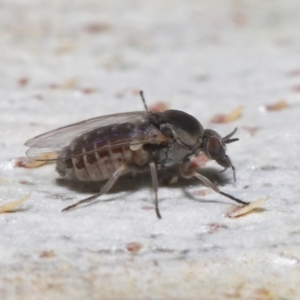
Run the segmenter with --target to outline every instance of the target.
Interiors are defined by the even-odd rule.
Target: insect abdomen
[[[113,173],[124,163],[128,163],[132,161],[133,152],[128,148],[120,148],[112,150],[100,152],[100,151],[84,155],[77,156],[66,159],[62,159],[57,161],[56,169],[60,175],[69,179],[76,179],[82,181],[99,181],[104,180],[110,178]]]
[[[130,148],[130,144],[112,148],[108,145],[112,144],[112,140],[118,136],[118,132],[119,126],[115,126],[104,129],[96,130],[83,135],[73,141],[70,145],[63,149],[58,158],[57,162],[56,169],[61,176],[70,179],[76,179],[82,181],[100,181],[109,179],[116,170],[123,164],[134,165],[141,167],[149,161],[149,154],[141,147],[135,151]],[[127,127],[128,133],[136,129],[134,125],[129,123]],[[124,124],[122,124],[122,132],[124,135]]]

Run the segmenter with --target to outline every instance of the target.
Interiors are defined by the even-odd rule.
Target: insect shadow
[[[130,173],[122,176],[107,194],[114,194],[123,193],[119,196],[114,196],[114,198],[104,199],[100,199],[87,205],[87,206],[95,204],[102,201],[113,201],[124,197],[124,193],[131,193],[144,188],[152,189],[151,180],[151,174],[147,172],[141,173]],[[175,189],[181,188],[186,197],[192,200],[201,201],[201,197],[187,191],[187,190],[191,185],[197,187],[206,187],[195,178],[185,178],[180,176],[179,170],[176,166],[166,169],[158,171],[159,181],[159,187],[177,188]],[[61,178],[57,178],[56,181],[57,185],[69,188],[69,190],[84,194],[88,194],[98,192],[101,187],[105,184],[105,181],[101,182],[86,182],[74,181]],[[200,173],[212,181],[216,181],[221,186],[231,182],[231,179],[227,177],[224,173],[220,173],[217,169],[208,167],[209,168],[201,168]],[[174,176],[178,176],[178,180],[170,185],[169,182]],[[218,201],[210,200],[202,200],[208,202],[222,202],[222,200]],[[149,198],[151,198],[151,193],[149,190]]]

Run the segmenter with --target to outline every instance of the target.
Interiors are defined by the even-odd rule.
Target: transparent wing
[[[106,126],[114,124],[119,124],[127,122],[132,122],[143,121],[147,117],[148,113],[144,111],[139,111],[135,112],[123,113],[98,117],[73,124],[53,130],[28,140],[25,145],[30,147],[26,153],[28,157],[38,160],[53,160],[55,156],[54,153],[59,153],[63,148],[67,146],[76,138],[90,131]],[[123,139],[119,139],[113,146],[119,146],[130,141],[130,137],[124,137]],[[147,136],[142,136],[130,144],[140,144],[142,141],[147,140]]]

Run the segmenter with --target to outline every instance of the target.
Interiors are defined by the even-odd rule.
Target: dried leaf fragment
[[[57,89],[66,90],[74,88],[76,83],[76,77],[72,77],[68,79],[64,82],[60,84],[50,84],[49,88],[50,87],[52,89]]]
[[[49,160],[56,159],[58,155],[56,152],[54,152],[50,153],[41,155],[38,157],[35,158],[38,160],[34,160],[30,158],[26,157],[22,157],[16,158],[12,160],[12,164],[14,167],[29,168],[37,168],[46,164],[49,163]]]
[[[36,168],[41,166],[47,163],[46,161],[36,161],[26,157],[20,157],[15,159],[14,160],[13,158],[12,163],[14,167],[29,168]]]
[[[19,206],[23,203],[30,198],[30,194],[26,195],[19,199],[5,204],[1,206],[0,207],[0,213],[2,213],[11,212],[15,210],[15,208]]]
[[[287,102],[284,100],[282,100],[277,102],[273,104],[264,105],[266,106],[264,107],[266,111],[277,111],[287,108],[289,106]]]
[[[252,202],[249,204],[245,206],[236,206],[232,209],[231,209],[227,212],[226,216],[230,218],[235,218],[246,214],[254,210],[259,207],[265,202],[267,201],[268,197],[262,197],[257,200]]]
[[[210,122],[213,123],[227,123],[232,122],[236,120],[241,117],[243,108],[244,107],[240,106],[236,108],[229,113],[227,114],[221,114],[215,115],[215,116],[211,118]]]
[[[154,104],[149,107],[149,111],[156,112],[163,112],[169,109],[170,107],[170,105],[168,103],[164,102],[156,102],[158,103]]]

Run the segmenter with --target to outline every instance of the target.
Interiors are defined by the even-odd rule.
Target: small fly
[[[176,110],[167,110],[163,112],[152,112],[148,110],[142,91],[140,93],[146,111],[122,113],[98,117],[70,125],[45,133],[27,141],[25,145],[31,148],[26,152],[27,156],[35,160],[53,160],[50,155],[57,152],[56,163],[56,171],[64,178],[82,181],[107,181],[98,193],[67,207],[63,211],[69,210],[81,204],[90,202],[109,191],[121,175],[131,172],[142,172],[150,169],[155,199],[155,209],[157,217],[161,218],[158,203],[158,183],[157,170],[166,168],[175,165],[179,165],[181,175],[186,178],[196,177],[206,185],[216,192],[241,204],[245,205],[250,204],[222,191],[207,178],[190,168],[191,159],[202,152],[210,159],[214,160],[226,169],[231,167],[235,181],[235,169],[226,153],[226,144],[237,141],[237,138],[232,138],[237,129],[223,137],[213,130],[203,128],[199,121],[192,116],[184,112]]]

